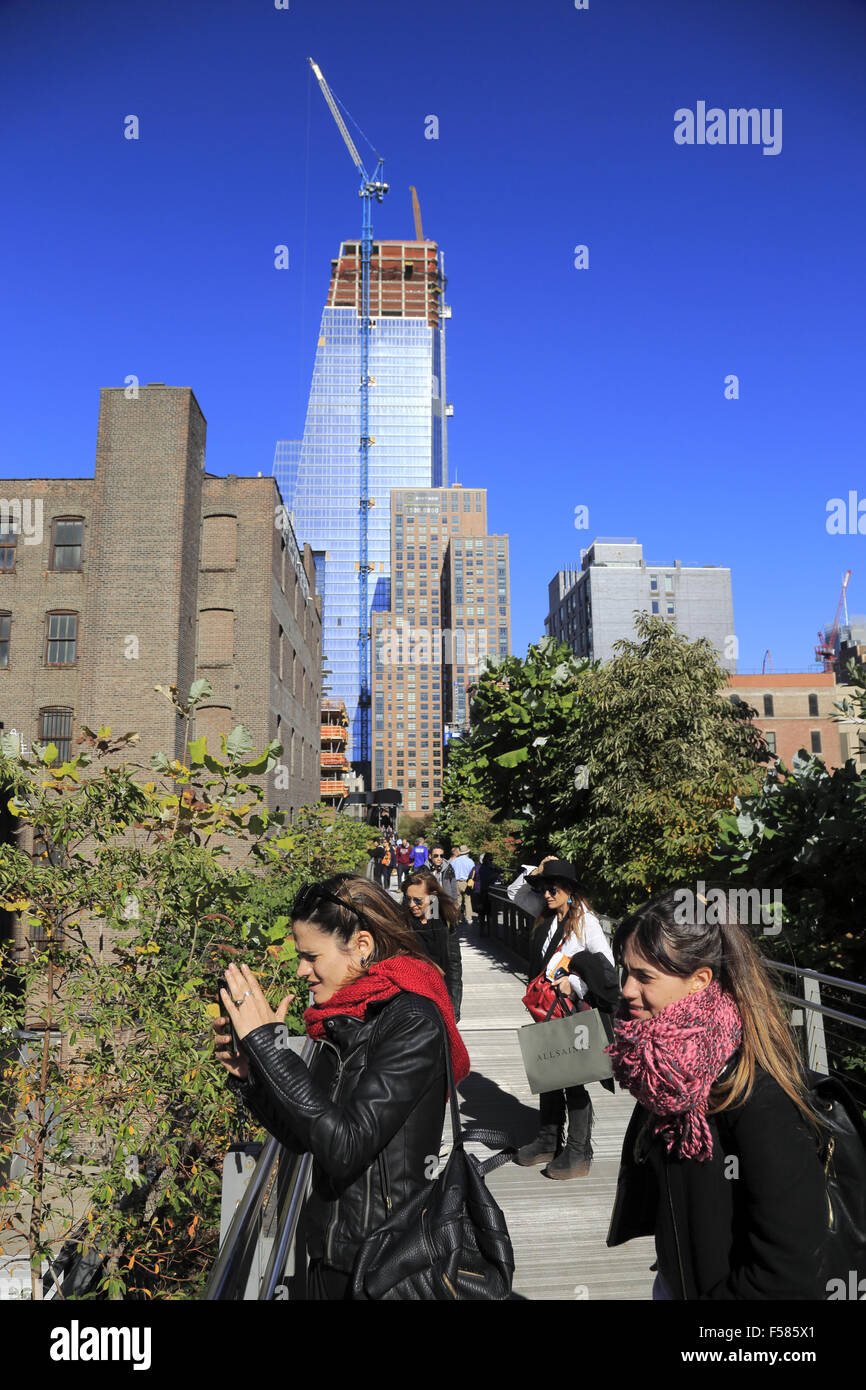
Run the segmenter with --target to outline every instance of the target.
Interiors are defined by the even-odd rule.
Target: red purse
[[[522,1001],[535,1021],[544,1021],[567,1016],[574,1011],[570,1006],[570,1000],[562,994],[543,972],[530,982]]]

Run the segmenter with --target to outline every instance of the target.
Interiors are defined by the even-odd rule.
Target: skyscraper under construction
[[[317,586],[322,596],[322,644],[330,696],[345,701],[350,727],[349,759],[370,787],[371,732],[369,703],[361,699],[359,676],[359,572],[361,548],[359,421],[362,350],[361,316],[362,294],[360,242],[346,241],[332,264],[330,285],[320,327],[303,439],[278,442],[273,468],[297,535],[312,546],[316,559]],[[442,487],[448,485],[446,425],[450,412],[445,395],[445,326],[451,310],[444,303],[445,279],[442,253],[433,241],[419,240],[376,240],[372,246],[370,290],[368,537],[368,592],[366,622],[369,631],[372,611],[390,610],[390,493],[392,489]]]

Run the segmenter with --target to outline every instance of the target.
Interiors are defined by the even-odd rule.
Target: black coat
[[[607,1243],[613,1247],[637,1236],[655,1235],[659,1270],[673,1298],[681,1300],[814,1300],[827,1298],[820,1269],[826,1234],[826,1199],[824,1178],[814,1135],[801,1113],[773,1078],[757,1066],[753,1089],[744,1104],[707,1118],[713,1141],[713,1158],[702,1162],[668,1156],[662,1139],[648,1140],[643,1132],[650,1115],[640,1104],[636,1107],[624,1139],[618,1186]]]
[[[426,954],[443,971],[446,988],[452,1003],[456,1021],[459,1021],[462,1002],[463,985],[462,980],[462,959],[459,934],[456,926],[449,928],[446,922],[438,916],[438,903],[433,903],[437,914],[425,922],[418,921],[407,909],[406,913],[407,923],[418,938]]]
[[[266,1024],[251,1031],[240,1043],[250,1062],[250,1080],[233,1085],[257,1119],[292,1152],[311,1152],[314,1159],[312,1190],[307,1205],[305,1232],[310,1255],[336,1270],[351,1272],[360,1243],[388,1217],[377,1156],[384,1151],[392,1205],[396,1210],[429,1184],[431,1160],[439,1157],[446,1098],[445,1033],[440,1012],[431,1000],[405,990],[387,1000],[369,1005],[363,1020],[338,1015],[326,1021],[327,1037],[339,1056],[339,1071],[332,1098],[313,1082],[309,1071],[298,1055],[279,1043],[286,1037],[280,1024]]]

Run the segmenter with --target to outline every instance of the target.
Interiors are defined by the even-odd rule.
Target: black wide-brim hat
[[[542,891],[546,883],[552,880],[559,880],[568,883],[579,891],[583,891],[583,885],[572,862],[567,860],[553,859],[544,864],[541,870],[527,876],[525,881],[529,886],[537,891]]]

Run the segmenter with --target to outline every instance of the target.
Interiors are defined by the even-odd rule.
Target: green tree
[[[764,739],[750,718],[754,711],[726,697],[728,678],[708,640],[691,641],[661,618],[635,613],[636,638],[615,643],[615,657],[599,672],[579,723],[566,734],[562,751],[564,766],[586,765],[588,786],[584,792],[563,779],[554,803],[560,829],[551,839],[557,851],[576,861],[603,908],[617,915],[655,893],[705,874],[716,838],[718,812],[729,809],[751,773],[768,757]]]

